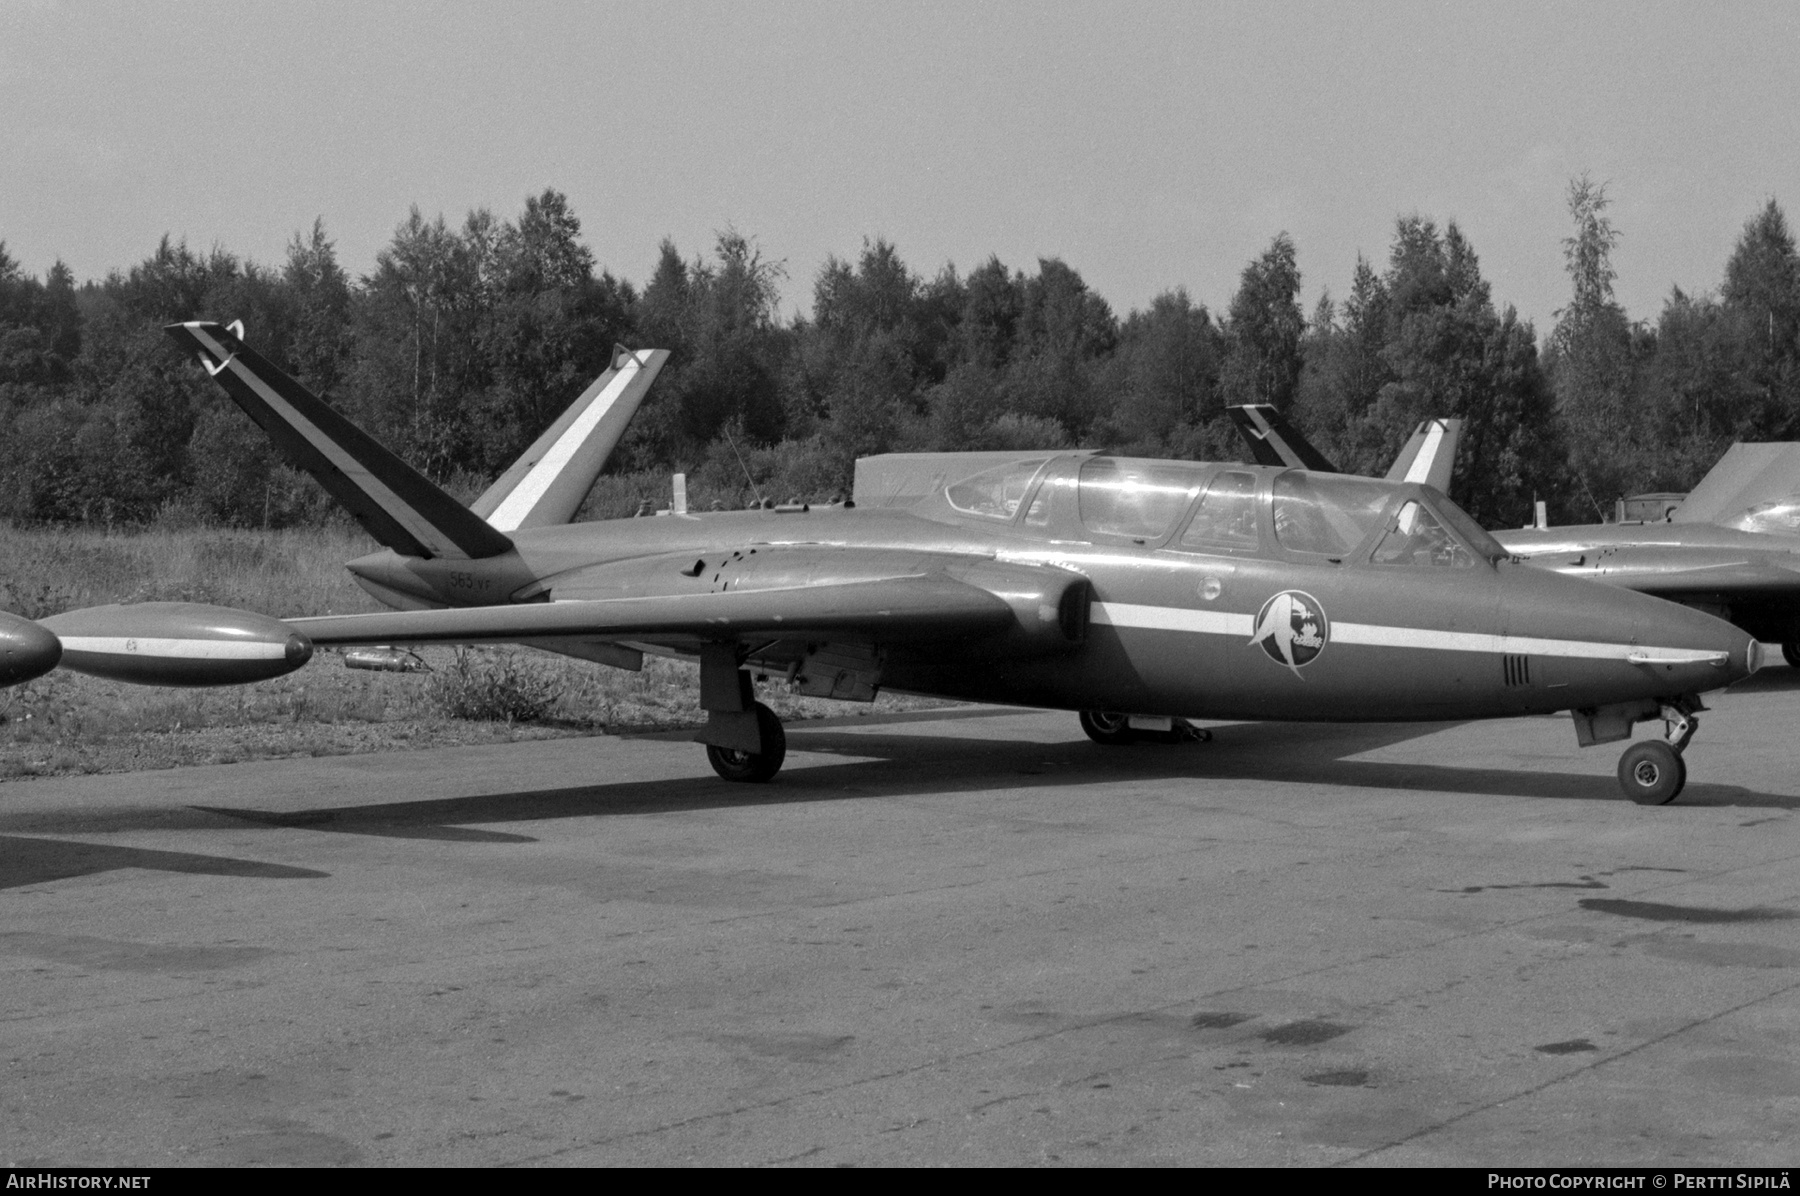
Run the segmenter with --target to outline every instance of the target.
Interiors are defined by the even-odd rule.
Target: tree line
[[[969,271],[916,272],[885,239],[867,240],[854,260],[831,257],[813,278],[810,315],[780,316],[785,270],[735,230],[690,259],[665,239],[654,272],[639,287],[596,265],[565,196],[546,189],[509,221],[477,209],[456,228],[412,210],[364,277],[347,274],[321,221],[294,236],[278,268],[164,239],[143,262],[80,285],[60,262],[38,279],[0,252],[0,516],[17,522],[126,525],[173,519],[274,528],[334,518],[322,490],[275,459],[265,439],[160,332],[164,322],[242,319],[257,349],[458,495],[471,496],[512,460],[606,364],[613,344],[672,349],[671,359],[610,464],[588,513],[622,515],[683,470],[697,499],[737,505],[756,495],[821,499],[848,492],[855,457],[882,452],[1085,446],[1144,456],[1237,460],[1244,455],[1224,408],[1242,402],[1274,403],[1345,469],[1380,474],[1422,417],[1465,419],[1453,496],[1490,527],[1523,524],[1540,498],[1559,520],[1600,518],[1622,492],[1689,488],[1734,440],[1800,437],[1800,254],[1774,200],[1746,222],[1715,293],[1672,292],[1655,322],[1632,322],[1613,297],[1615,229],[1604,187],[1584,177],[1570,184],[1569,300],[1546,337],[1492,296],[1473,247],[1455,223],[1399,217],[1385,264],[1358,259],[1348,293],[1302,311],[1295,245],[1284,232],[1246,266],[1227,306],[1214,311],[1178,286],[1121,318],[1061,259],[1041,258],[1028,273],[991,258]]]

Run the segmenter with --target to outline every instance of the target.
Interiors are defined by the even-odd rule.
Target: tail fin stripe
[[[488,518],[489,524],[502,531],[516,530],[567,466],[598,424],[608,413],[643,367],[634,354],[618,371],[597,397],[588,404],[548,451],[505,498]]]
[[[294,462],[314,475],[378,541],[406,555],[460,559],[494,556],[511,549],[511,542],[348,421],[215,323],[195,322],[170,326],[170,334],[189,337],[207,358],[210,373]]]
[[[1432,467],[1444,437],[1444,429],[1441,423],[1433,422],[1426,433],[1425,439],[1419,453],[1405,474],[1404,481],[1411,483],[1423,483],[1429,479]]]

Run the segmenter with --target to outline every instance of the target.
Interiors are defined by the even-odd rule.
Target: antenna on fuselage
[[[763,505],[764,500],[745,463],[735,444],[728,427],[721,429],[727,440],[746,477],[747,482],[756,498],[758,507]]]

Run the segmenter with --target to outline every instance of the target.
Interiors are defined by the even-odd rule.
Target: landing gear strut
[[[1663,805],[1673,801],[1685,785],[1686,771],[1682,753],[1698,729],[1698,721],[1687,702],[1663,703],[1660,712],[1667,726],[1664,740],[1648,740],[1634,744],[1622,755],[1618,769],[1618,778],[1626,794],[1636,803],[1646,805]]]
[[[770,781],[780,769],[785,757],[785,733],[779,718],[766,706],[759,702],[752,705],[760,741],[760,750],[754,752],[711,745],[707,745],[708,760],[719,776],[729,781],[759,783]]]

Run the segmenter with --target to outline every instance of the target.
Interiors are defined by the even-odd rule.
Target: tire
[[[1108,746],[1123,746],[1134,742],[1138,736],[1129,726],[1128,715],[1115,711],[1084,711],[1079,712],[1079,719],[1082,730],[1094,742]]]
[[[1784,659],[1791,668],[1800,669],[1800,641],[1790,641],[1782,643],[1782,654]]]
[[[785,733],[780,721],[769,708],[760,703],[755,703],[753,709],[756,715],[762,752],[756,753],[707,745],[707,756],[716,773],[727,781],[750,783],[766,783],[778,773],[785,759]]]
[[[1649,740],[1633,744],[1622,756],[1618,768],[1618,780],[1629,799],[1641,805],[1663,805],[1673,801],[1685,785],[1685,764],[1681,757],[1665,741]]]

